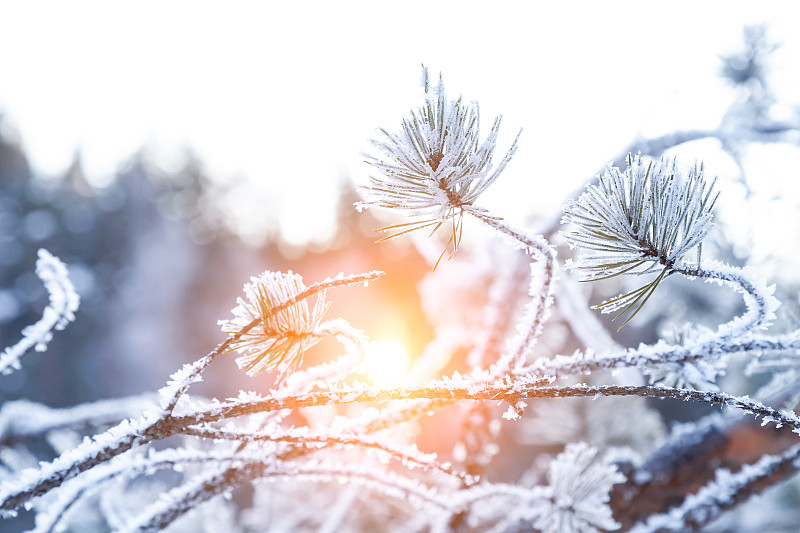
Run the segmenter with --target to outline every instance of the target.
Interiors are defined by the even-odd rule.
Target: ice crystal
[[[576,266],[587,274],[588,280],[599,280],[621,275],[640,275],[659,272],[655,280],[641,287],[595,306],[606,312],[618,312],[617,319],[638,304],[623,326],[638,312],[664,278],[680,266],[682,258],[690,251],[698,247],[711,228],[712,210],[717,198],[714,189],[715,180],[709,185],[704,176],[702,165],[696,165],[685,173],[678,170],[675,160],[664,158],[648,162],[638,155],[628,158],[628,167],[624,172],[616,167],[608,167],[599,177],[597,184],[590,186],[578,199],[567,206],[562,222],[576,224],[576,230],[564,234],[570,245],[592,250],[594,254],[581,257]]]
[[[609,504],[609,493],[613,485],[623,482],[625,478],[614,465],[605,460],[597,459],[597,450],[584,443],[572,443],[550,463],[548,474],[551,504],[547,511],[534,525],[546,533],[597,533],[598,529],[613,530],[621,526],[613,519]]]
[[[306,289],[301,276],[290,272],[286,273],[266,271],[243,287],[247,299],[237,298],[238,306],[232,310],[234,319],[219,322],[224,332],[234,335],[230,348],[239,352],[237,363],[250,377],[266,370],[278,372],[281,377],[299,365],[305,352],[320,340],[319,328],[322,317],[328,306],[324,293],[320,293],[313,307],[309,307],[305,298],[275,312],[275,308],[293,299]],[[256,320],[258,324],[251,328],[246,327]]]
[[[481,142],[479,132],[479,108],[477,103],[447,99],[441,76],[436,86],[430,86],[427,70],[423,66],[423,85],[425,92],[425,104],[403,121],[401,132],[396,134],[380,129],[384,139],[372,141],[380,155],[366,155],[367,161],[379,173],[370,177],[371,184],[363,188],[368,200],[357,204],[360,208],[374,206],[396,208],[417,219],[412,222],[388,227],[381,230],[394,232],[388,239],[418,229],[432,227],[432,234],[448,221],[452,223],[450,242],[454,252],[460,242],[463,213],[467,210],[482,210],[473,205],[476,200],[498,177],[514,154],[517,144],[516,138],[505,156],[495,168],[492,164],[501,118],[497,116],[486,139]]]

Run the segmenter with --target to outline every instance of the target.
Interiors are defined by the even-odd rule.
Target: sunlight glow
[[[409,359],[406,350],[399,342],[392,340],[384,340],[371,344],[366,355],[366,362],[368,374],[375,385],[381,387],[392,387],[398,385],[405,375],[408,368]]]

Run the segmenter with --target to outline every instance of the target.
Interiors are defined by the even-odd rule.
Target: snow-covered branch
[[[41,352],[45,351],[52,338],[52,331],[57,330],[63,330],[68,323],[75,320],[75,314],[80,304],[80,298],[69,278],[66,266],[57,258],[44,249],[39,249],[36,265],[36,273],[44,285],[49,297],[49,302],[43,311],[42,319],[22,330],[23,338],[15,344],[6,348],[0,355],[0,374],[8,374],[20,368],[20,358],[31,348]]]
[[[332,447],[358,447],[376,450],[408,467],[419,467],[425,469],[434,469],[450,476],[457,477],[468,485],[474,484],[475,480],[454,470],[448,465],[438,462],[435,454],[426,454],[421,452],[413,445],[402,448],[377,438],[371,437],[364,437],[353,434],[310,434],[306,428],[286,432],[272,428],[265,432],[237,432],[218,429],[210,427],[189,427],[182,434],[208,439],[237,441],[242,443],[259,442],[287,443],[301,448],[305,447],[311,450]]]
[[[678,533],[690,530],[697,530],[718,517],[723,511],[732,507],[754,494],[771,485],[770,479],[782,475],[784,471],[795,472],[800,468],[800,444],[780,455],[766,455],[753,464],[743,466],[739,471],[734,473],[727,469],[719,469],[714,480],[702,487],[697,493],[687,496],[681,505],[673,508],[665,513],[650,516],[647,520],[631,529],[631,533]]]
[[[542,236],[529,236],[510,227],[495,217],[488,216],[480,210],[470,208],[466,211],[494,229],[510,242],[511,246],[520,249],[530,256],[532,272],[529,293],[532,300],[527,306],[517,326],[519,337],[514,340],[515,349],[502,357],[491,369],[491,377],[498,378],[508,372],[516,372],[524,365],[525,359],[541,333],[550,315],[553,302],[553,291],[557,266],[555,251]]]
[[[619,385],[597,386],[550,386],[546,384],[552,381],[529,377],[512,380],[508,379],[488,385],[450,380],[440,380],[424,386],[384,389],[363,387],[355,389],[332,392],[315,392],[294,396],[267,396],[257,399],[218,404],[210,409],[189,416],[177,417],[174,422],[179,426],[213,422],[251,414],[289,409],[358,403],[378,403],[400,400],[420,399],[458,401],[464,400],[505,402],[513,406],[522,400],[537,398],[593,397],[610,396],[637,396],[679,400],[732,407],[763,418],[765,423],[772,422],[780,426],[784,425],[800,433],[800,419],[794,413],[776,410],[751,399],[718,392],[655,386],[631,386]]]
[[[559,377],[571,375],[590,374],[597,371],[627,368],[641,367],[663,363],[684,363],[725,354],[778,352],[791,351],[800,349],[800,337],[796,331],[787,335],[769,336],[753,336],[741,340],[704,342],[688,346],[684,345],[673,345],[662,340],[652,345],[642,345],[637,348],[631,348],[618,353],[614,352],[600,355],[580,352],[574,355],[558,355],[548,359],[538,360],[521,371],[535,375]]]

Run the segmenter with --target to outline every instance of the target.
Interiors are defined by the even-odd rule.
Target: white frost
[[[52,338],[52,330],[63,330],[68,323],[75,320],[75,315],[80,303],[80,298],[69,278],[66,266],[57,258],[44,249],[39,249],[36,265],[36,274],[44,284],[49,296],[49,303],[45,308],[41,319],[35,323],[23,329],[22,333],[23,338],[15,344],[7,348],[0,356],[0,373],[7,374],[20,368],[20,359],[31,347],[40,352],[45,351]]]

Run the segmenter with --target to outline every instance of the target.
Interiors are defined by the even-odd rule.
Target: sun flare
[[[371,344],[365,356],[368,374],[373,383],[377,386],[386,388],[395,386],[399,384],[405,375],[408,368],[409,361],[407,353],[403,345],[396,341],[392,340],[384,340]]]

